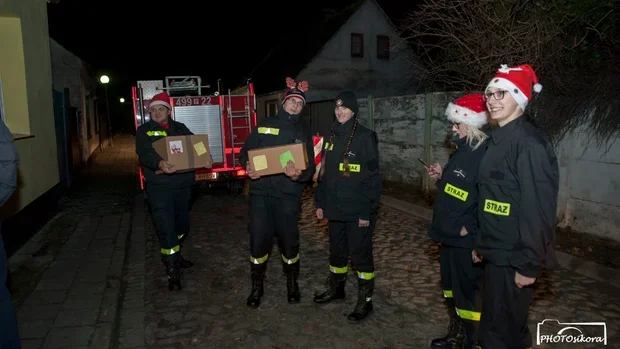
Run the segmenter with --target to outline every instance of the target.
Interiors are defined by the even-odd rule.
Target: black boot
[[[247,306],[253,308],[258,308],[260,305],[260,299],[263,294],[263,285],[266,267],[265,262],[260,264],[251,264],[251,273],[252,287],[251,292],[247,300]]]
[[[180,281],[180,275],[179,258],[178,254],[174,254],[167,256],[163,257],[163,261],[165,266],[168,277],[168,286],[170,291],[175,290],[173,289],[181,290],[182,288]]]
[[[300,302],[300,292],[297,281],[298,279],[300,267],[300,262],[298,261],[292,264],[288,264],[284,263],[283,266],[287,279],[287,291],[288,303],[292,304]]]
[[[179,253],[179,267],[183,269],[192,268],[190,267],[194,266],[194,263],[186,259]]]
[[[326,281],[326,290],[322,293],[314,297],[314,302],[321,304],[322,303],[327,303],[333,300],[345,298],[345,289],[347,274],[338,274],[330,272],[330,274]]]
[[[436,348],[462,348],[463,343],[465,338],[465,332],[462,320],[458,316],[455,309],[453,299],[447,299],[450,315],[450,321],[448,327],[448,332],[446,336],[432,340],[431,347]]]
[[[356,322],[362,320],[373,310],[372,297],[374,289],[374,278],[369,280],[361,279],[358,278],[358,300],[355,308],[353,312],[348,315],[348,320]]]

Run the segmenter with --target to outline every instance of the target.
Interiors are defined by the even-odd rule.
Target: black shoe
[[[170,291],[175,290],[181,290],[182,288],[180,280],[180,273],[179,260],[178,255],[174,255],[166,256],[163,259],[166,270],[168,277],[168,287]]]
[[[300,303],[300,292],[297,281],[298,279],[300,267],[300,263],[298,260],[296,263],[290,264],[283,264],[283,268],[285,272],[287,279],[287,291],[288,303],[291,304]]]
[[[316,295],[314,298],[314,302],[321,304],[323,303],[327,303],[333,300],[341,299],[345,299],[345,289],[347,274],[337,274],[331,272],[326,281],[326,290],[320,294]]]
[[[263,286],[266,267],[267,266],[263,263],[259,264],[251,264],[251,271],[252,287],[251,292],[247,300],[247,306],[251,308],[258,308],[260,305],[260,299],[263,294]]]
[[[347,316],[349,321],[357,322],[362,320],[368,316],[373,310],[372,297],[374,289],[374,278],[370,280],[358,279],[358,300],[355,308],[353,312]]]
[[[451,317],[450,318],[450,322],[448,326],[448,333],[443,337],[431,340],[431,348],[462,348],[465,338],[465,332],[462,321],[458,316],[455,311],[452,300],[449,300],[448,303],[449,304]]]
[[[179,267],[183,269],[192,268],[190,267],[194,266],[194,263],[184,258],[183,256],[179,255]]]

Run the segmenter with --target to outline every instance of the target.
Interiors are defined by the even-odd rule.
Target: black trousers
[[[20,339],[17,319],[10,292],[7,286],[8,267],[7,257],[2,236],[0,233],[0,348],[20,348]]]
[[[481,340],[483,349],[523,349],[532,347],[532,336],[527,324],[529,307],[533,292],[533,286],[518,288],[515,283],[515,271],[512,267],[495,265],[487,262],[485,269],[485,286],[484,303],[481,324]]]
[[[330,237],[330,271],[339,274],[345,274],[348,270],[348,258],[350,253],[353,265],[358,269],[358,278],[370,280],[374,278],[373,238],[373,234],[375,227],[376,220],[371,218],[369,227],[359,227],[359,221],[338,221],[330,220],[328,226]]]
[[[261,264],[266,262],[272,246],[274,234],[277,238],[283,261],[287,264],[296,263],[299,259],[299,249],[300,249],[298,224],[301,207],[301,202],[266,196],[252,195],[250,199],[250,217],[249,221],[250,243],[250,259],[253,264]]]
[[[456,315],[462,319],[467,336],[470,341],[479,341],[479,326],[481,317],[484,286],[484,263],[474,263],[472,260],[471,249],[469,249],[442,244],[440,259],[442,286],[445,298],[453,298]]]
[[[180,252],[180,246],[179,239],[189,232],[189,209],[192,192],[192,188],[188,187],[175,189],[162,186],[148,186],[148,184],[146,189],[151,209],[154,222],[159,235],[162,256],[168,256]]]

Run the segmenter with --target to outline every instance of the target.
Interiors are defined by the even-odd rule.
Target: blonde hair
[[[471,125],[467,125],[467,133],[466,137],[468,145],[472,147],[473,150],[476,150],[488,137],[488,135],[483,131],[476,127]],[[464,125],[466,124],[462,124],[460,125]]]

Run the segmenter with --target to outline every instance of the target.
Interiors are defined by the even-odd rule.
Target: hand
[[[368,221],[370,220],[366,220],[360,219],[359,220],[358,226],[361,227],[368,227],[370,222]]]
[[[324,218],[323,214],[323,210],[322,208],[318,208],[316,211],[316,215],[318,219],[322,219]]]
[[[246,171],[249,177],[254,180],[260,178],[260,176],[254,169],[253,165],[248,161],[246,164]]]
[[[517,272],[515,272],[515,284],[516,284],[518,288],[520,288],[531,285],[536,281],[536,278],[528,277],[522,275]]]
[[[172,165],[167,161],[161,160],[158,165],[159,169],[163,172],[167,174],[171,174],[177,171],[176,170],[174,167],[174,165]]]
[[[472,251],[472,261],[475,263],[481,262],[483,258],[483,257],[478,254],[477,251],[473,250]]]
[[[462,237],[468,235],[468,232],[464,226],[463,226],[460,232],[460,236]]]
[[[441,178],[443,170],[442,166],[440,164],[436,163],[433,164],[429,166],[425,166],[426,169],[428,174],[431,178],[437,179]]]
[[[285,173],[291,180],[295,181],[298,179],[302,172],[301,170],[297,170],[293,162],[289,160],[286,167],[285,168]]]

